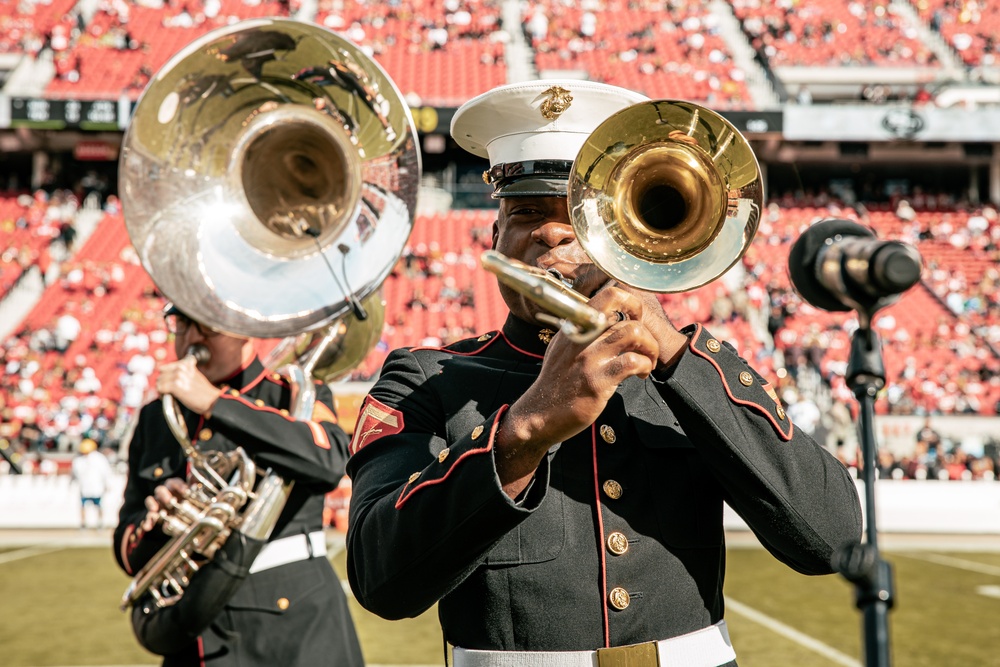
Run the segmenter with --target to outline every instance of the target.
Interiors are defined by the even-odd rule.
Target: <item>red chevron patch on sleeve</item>
[[[381,438],[399,433],[404,428],[404,418],[401,411],[388,407],[373,397],[367,396],[359,413],[354,433],[349,448],[349,452],[352,456],[371,443]]]

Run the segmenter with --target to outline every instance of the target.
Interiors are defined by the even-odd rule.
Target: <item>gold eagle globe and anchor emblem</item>
[[[541,94],[546,98],[540,106],[541,115],[548,120],[553,120],[557,118],[569,108],[573,100],[571,92],[559,86],[552,86]]]

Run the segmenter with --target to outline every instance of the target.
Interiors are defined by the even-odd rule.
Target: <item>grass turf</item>
[[[157,658],[145,652],[134,642],[126,615],[118,611],[118,601],[129,580],[114,564],[109,549],[79,548],[40,554],[0,565],[0,642],[3,664],[10,667],[157,664]],[[1000,576],[926,561],[920,553],[886,553],[895,570],[896,608],[889,614],[894,664],[916,667],[951,665],[999,665],[994,648],[1000,639],[1000,625],[991,622],[1000,611],[1000,599],[979,595],[978,587],[1000,585]],[[759,549],[733,549],[728,556],[726,596],[861,662],[862,616],[853,606],[854,587],[837,577],[806,577],[796,574]],[[352,609],[367,662],[374,664],[443,664],[441,633],[434,609],[410,621],[388,622],[373,616],[352,602]],[[726,616],[742,667],[826,667],[839,664],[739,613],[733,605]],[[965,561],[1000,568],[1000,553],[948,553],[938,552]],[[334,559],[334,567],[343,575],[344,553]]]

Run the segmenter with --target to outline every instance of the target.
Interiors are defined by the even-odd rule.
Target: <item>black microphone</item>
[[[897,241],[878,241],[871,230],[857,223],[841,219],[828,219],[815,224],[805,231],[793,245],[789,257],[789,273],[792,284],[804,300],[818,308],[830,311],[844,311],[856,309],[872,312],[888,304],[919,281],[922,265],[919,252],[911,245]]]

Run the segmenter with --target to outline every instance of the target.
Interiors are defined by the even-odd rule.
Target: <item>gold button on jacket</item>
[[[624,610],[630,605],[630,597],[628,592],[624,588],[616,587],[609,594],[609,603],[615,608],[619,610]]]
[[[617,500],[622,496],[623,490],[622,486],[616,480],[606,480],[602,485],[605,493],[609,498]]]
[[[607,544],[609,551],[616,555],[622,555],[629,549],[628,541],[625,535],[620,532],[612,532],[607,539]]]
[[[611,426],[607,425],[602,425],[599,430],[601,436],[604,441],[610,444],[615,443],[617,438],[614,430]]]

